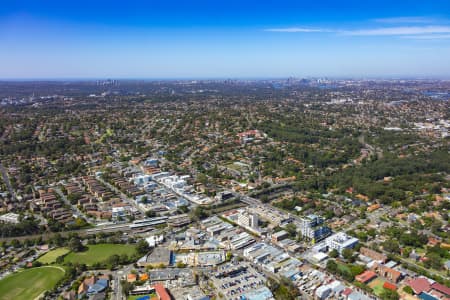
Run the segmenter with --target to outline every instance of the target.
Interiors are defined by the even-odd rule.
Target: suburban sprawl
[[[450,80],[342,80],[323,78],[272,80],[195,80],[165,81],[119,80],[24,82],[0,81],[0,300],[21,299],[81,299],[196,300],[219,299],[248,300],[290,299],[389,300],[450,300],[450,134]]]

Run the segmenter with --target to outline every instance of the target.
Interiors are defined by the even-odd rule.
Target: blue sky
[[[450,0],[359,1],[246,1],[242,0],[210,1],[105,1],[101,0],[55,1],[46,0],[32,1],[10,0],[0,5],[0,79],[38,78],[248,78],[324,76],[339,77],[439,77],[450,78]]]

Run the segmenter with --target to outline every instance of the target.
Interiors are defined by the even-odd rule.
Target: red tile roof
[[[372,270],[373,270],[379,274],[379,275],[388,279],[391,281],[396,282],[398,282],[401,276],[401,272],[398,271],[381,264],[375,263],[372,268]]]
[[[387,282],[386,281],[383,285],[383,288],[389,289],[393,291],[396,291],[397,290],[397,286],[394,284]]]
[[[346,288],[342,293],[344,296],[348,296],[353,292],[351,288]]]
[[[436,282],[437,283],[432,284],[431,287],[431,288],[440,292],[448,296],[450,296],[450,288]]]
[[[355,277],[356,280],[360,282],[365,283],[371,280],[376,277],[376,273],[372,271],[368,270],[356,276]]]
[[[137,279],[137,275],[132,273],[131,273],[127,275],[127,281],[130,282],[135,282]]]
[[[420,278],[413,279],[408,282],[409,286],[413,289],[414,293],[418,295],[419,294],[424,291],[427,292],[430,290],[431,286],[429,281],[425,278],[419,277]]]
[[[155,284],[154,286],[156,293],[158,296],[159,300],[171,300],[171,298],[164,286],[161,284]]]

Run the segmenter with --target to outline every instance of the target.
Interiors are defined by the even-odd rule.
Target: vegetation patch
[[[43,293],[48,290],[52,290],[55,286],[64,276],[64,271],[61,267],[48,266],[29,269],[10,275],[0,281],[0,300],[21,299],[34,299]]]
[[[373,290],[374,294],[380,297],[383,293],[385,289],[384,289],[383,285],[385,281],[380,278],[376,278],[367,285]]]
[[[39,257],[37,261],[43,264],[50,264],[55,263],[58,257],[63,256],[69,253],[70,251],[69,249],[65,248],[57,248],[46,253],[40,257]]]
[[[65,256],[64,262],[78,263],[85,264],[91,266],[97,263],[102,263],[106,261],[110,256],[115,255],[123,255],[132,256],[136,254],[135,245],[117,244],[98,244],[96,245],[89,245],[87,251],[77,252],[72,252]]]

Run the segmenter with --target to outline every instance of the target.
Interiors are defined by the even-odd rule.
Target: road
[[[57,187],[53,187],[53,189],[60,197],[67,206],[71,207],[71,209],[73,213],[73,215],[80,218],[84,218],[86,220],[90,223],[95,223],[94,220],[92,220],[87,217],[80,211],[76,205],[72,205],[70,202],[61,190]]]
[[[145,210],[137,205],[135,201],[132,199],[131,199],[125,194],[117,188],[104,180],[100,176],[96,176],[96,179],[102,183],[117,194],[120,195],[122,200],[128,203],[132,206],[134,207],[144,215],[145,215]]]
[[[6,170],[0,161],[0,172],[2,173],[3,181],[4,181],[11,196],[13,200],[17,200],[16,197],[14,190],[10,182],[9,177]]]
[[[124,266],[123,268],[112,273],[113,277],[114,286],[113,290],[113,294],[111,298],[111,299],[116,300],[121,300],[126,299],[123,294],[121,282],[121,278],[125,275],[129,274],[134,267],[135,266],[131,264],[131,265]]]
[[[370,154],[370,155],[375,156],[379,159],[383,158],[383,153],[382,149],[375,147],[365,142],[365,138],[364,135],[361,135],[358,139],[359,143],[361,143],[365,148],[369,150]]]

